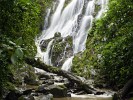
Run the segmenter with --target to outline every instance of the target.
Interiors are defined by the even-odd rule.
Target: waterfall
[[[45,31],[42,32],[42,36],[40,36],[40,40],[44,40],[54,37],[54,35],[57,31],[57,28],[55,27],[57,27],[61,16],[61,12],[63,8],[65,1],[66,0],[59,0],[59,4],[54,14],[53,15],[51,21],[52,19],[50,27]]]
[[[87,30],[90,29],[92,24],[93,18],[92,13],[93,15],[94,9],[94,0],[90,1],[89,0],[85,14],[82,19],[82,22],[79,30],[74,39],[74,43],[73,41],[74,45],[74,52],[75,54],[79,52],[84,50],[85,49],[85,45],[87,37]]]
[[[51,17],[50,16],[50,9],[49,11],[48,9],[47,14],[45,19],[44,30],[42,31],[42,35],[36,39],[37,52],[37,56],[35,57],[40,57],[44,63],[52,65],[50,57],[52,56],[50,52],[52,52],[51,47],[52,49],[53,42],[55,39],[55,33],[61,33],[61,38],[63,38],[63,40],[69,36],[71,36],[73,40],[72,41],[73,55],[67,56],[66,60],[65,57],[65,55],[67,51],[66,48],[68,46],[65,46],[64,50],[63,57],[59,59],[59,61],[65,59],[64,64],[62,64],[62,70],[67,70],[65,71],[71,70],[72,61],[75,55],[80,52],[84,51],[86,48],[86,42],[88,34],[87,34],[90,29],[91,29],[93,21],[93,19],[97,18],[97,19],[101,17],[103,13],[104,12],[106,11],[106,7],[108,0],[71,0],[71,1],[68,5],[64,7],[65,3],[65,0],[57,0],[58,2],[58,4]],[[40,47],[41,43],[45,40],[50,40],[48,39],[53,39],[48,43],[47,50],[44,52],[42,51]],[[95,18],[94,16],[95,8],[96,1],[101,8],[100,10],[97,14]],[[51,20],[49,24],[49,20],[48,22],[49,16]],[[56,66],[58,66],[57,64]]]

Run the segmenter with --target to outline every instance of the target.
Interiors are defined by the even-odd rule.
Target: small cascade
[[[104,12],[106,11],[108,0],[71,0],[71,1],[66,7],[65,4],[66,0],[57,0],[54,2],[54,7],[52,8],[51,9],[55,9],[54,12],[50,18],[51,13],[50,9],[48,11],[47,9],[47,14],[45,20],[44,29],[41,36],[37,38],[36,43],[37,48],[37,52],[38,52],[36,57],[40,57],[42,61],[47,64],[50,65],[53,63],[54,66],[62,66],[62,68],[60,69],[68,71],[71,69],[72,61],[74,57],[77,53],[82,52],[86,49],[86,42],[88,34],[88,32],[91,28],[92,27],[93,19],[97,18],[97,19],[101,17]],[[46,44],[48,45],[47,48],[46,52],[43,52],[40,47],[42,44],[43,46],[42,41],[50,41]],[[95,11],[95,9],[96,3],[99,7],[100,5],[100,9],[99,12],[94,15]],[[66,38],[71,37],[72,39],[72,44],[71,41],[68,39]],[[59,46],[56,51],[54,45]],[[48,19],[51,19],[50,23],[49,23]],[[60,33],[60,35],[56,35],[56,33]],[[68,43],[70,47],[67,48],[67,47]],[[54,60],[56,60],[56,63],[54,63]],[[55,6],[56,4],[57,6],[56,8]],[[51,60],[52,58],[52,62],[51,64]],[[45,45],[44,49],[46,47]],[[54,47],[53,49],[51,48]],[[59,53],[60,51],[60,55]]]
[[[46,30],[49,24],[49,18],[51,11],[51,9],[47,9],[47,14],[46,14],[44,22],[45,22],[44,25],[43,30]]]
[[[99,19],[102,15],[105,11],[106,12],[108,5],[107,7],[108,1],[109,0],[98,0],[98,2],[101,7],[101,8],[96,17],[96,19]]]
[[[52,65],[50,57],[50,54],[51,46],[54,40],[52,39],[48,44],[46,51],[44,52],[41,51],[41,47],[37,45],[39,44],[36,43],[37,47],[37,48],[38,54],[37,52],[36,58],[40,57],[43,62],[48,65]]]
[[[61,69],[67,71],[71,71],[72,61],[74,57],[73,55],[72,57],[67,59],[64,64],[63,64]]]

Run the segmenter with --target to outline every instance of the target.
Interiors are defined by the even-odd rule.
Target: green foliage
[[[24,63],[23,59],[28,56],[33,57],[34,57],[36,53],[36,49],[34,41],[35,36],[40,32],[40,27],[42,19],[42,16],[47,5],[48,6],[53,1],[51,0],[8,0],[0,0],[0,43],[0,65],[1,63],[0,70],[0,98],[3,90],[6,85],[6,82],[10,80],[10,72],[11,74],[13,69],[15,69],[16,70],[24,65]]]
[[[104,15],[102,19],[95,21],[91,30],[89,33],[87,44],[87,50],[84,52],[82,60],[83,62],[82,66],[80,67],[86,66],[91,67],[92,65],[94,69],[97,69],[97,74],[98,72],[97,79],[97,80],[101,79],[101,81],[102,81],[110,86],[114,87],[116,86],[119,88],[125,84],[125,82],[133,76],[133,72],[132,74],[133,68],[133,42],[133,16],[133,4],[132,0],[110,0],[108,12]],[[73,67],[81,65],[81,63],[80,62],[78,65],[76,60]]]

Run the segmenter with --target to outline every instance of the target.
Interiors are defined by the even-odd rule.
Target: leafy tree
[[[42,30],[40,30],[40,26],[42,23],[43,17],[45,13],[44,12],[46,8],[46,6],[50,6],[52,0],[42,1],[44,0],[0,0],[0,56],[0,80],[0,94],[2,95],[3,90],[8,87],[4,87],[7,85],[8,81],[12,82],[13,73],[12,70],[17,70],[18,68],[23,66],[25,62],[24,63],[24,58],[28,56],[33,57],[34,57],[36,53],[36,49],[34,41],[35,36]]]

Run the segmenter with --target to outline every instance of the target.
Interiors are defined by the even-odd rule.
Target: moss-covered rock
[[[48,39],[46,40],[42,40],[40,44],[40,47],[42,52],[46,52],[46,51],[48,44],[51,40],[52,39]]]
[[[28,65],[25,66],[14,72],[14,83],[17,85],[22,85],[20,84],[25,83],[31,85],[38,85],[39,84],[38,79],[38,77],[35,73],[35,71],[33,67]]]
[[[61,37],[61,33],[59,32],[57,32],[54,34],[54,38]]]
[[[56,66],[62,66],[62,65],[67,58],[71,56],[72,56],[73,52],[72,45],[73,45],[72,41],[72,37],[70,36],[63,38],[61,37],[61,33],[57,32],[59,33],[55,33],[55,35],[54,39],[55,39],[52,46],[51,55],[51,60],[53,65]]]

